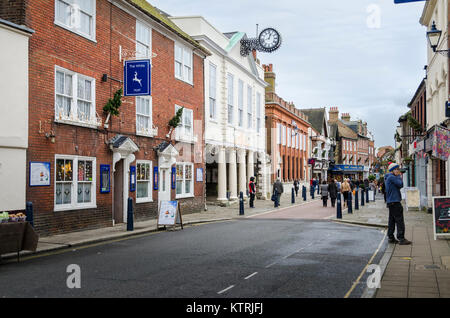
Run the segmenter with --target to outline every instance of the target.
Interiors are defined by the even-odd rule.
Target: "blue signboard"
[[[396,4],[405,3],[414,2],[423,1],[427,1],[425,0],[394,0],[394,3]]]
[[[342,172],[349,171],[364,171],[364,166],[358,165],[335,165],[331,167],[330,170],[335,171],[344,171]]]
[[[151,95],[151,68],[150,59],[144,60],[133,60],[125,61],[124,72],[124,96],[140,96]]]

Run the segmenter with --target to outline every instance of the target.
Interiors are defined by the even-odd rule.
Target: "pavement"
[[[412,245],[403,246],[390,243],[379,263],[381,276],[379,288],[367,288],[362,297],[371,298],[450,298],[450,239],[441,237],[434,241],[432,215],[426,212],[404,210],[406,229],[405,237],[412,241]],[[139,221],[134,223],[134,231],[126,231],[126,224],[121,224],[111,227],[39,238],[37,252],[23,251],[19,254],[21,258],[32,257],[61,250],[62,251],[79,246],[84,246],[104,241],[114,241],[125,237],[138,236],[149,232],[158,231],[156,218],[155,220]],[[275,209],[271,200],[255,200],[255,209],[250,209],[246,201],[244,215],[239,215],[239,203],[236,202],[227,207],[208,205],[207,210],[196,213],[182,215],[183,225],[190,225],[208,222],[215,222],[252,217],[263,217],[273,210],[281,211],[297,206],[309,204],[317,207],[318,197],[312,200],[308,194],[306,203],[301,197],[300,192],[296,199],[296,203],[292,205],[290,193],[285,193],[281,198],[280,207]],[[356,225],[379,227],[387,229],[388,217],[388,210],[382,197],[378,196],[374,202],[367,203],[358,210],[353,209],[353,213],[349,214],[347,209],[342,209],[342,218],[328,217],[330,221]],[[16,253],[2,255],[3,260],[13,261],[18,255]],[[289,218],[289,211],[286,211],[286,217]]]
[[[380,263],[382,277],[379,288],[367,289],[364,297],[389,298],[450,298],[450,237],[434,239],[432,214],[420,211],[407,211],[403,202],[405,224],[406,228],[405,237],[413,243],[409,245],[389,244]],[[384,201],[383,197],[379,196],[375,202],[370,202],[358,210],[353,209],[353,213],[349,214],[347,209],[343,211],[341,220],[334,217],[333,221],[388,228],[388,210]]]

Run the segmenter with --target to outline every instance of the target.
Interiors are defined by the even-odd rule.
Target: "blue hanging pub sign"
[[[151,95],[151,66],[149,58],[144,60],[129,60],[125,61],[124,70],[124,96],[142,96]]]
[[[427,1],[425,0],[394,0],[394,3],[397,4],[405,3],[414,2],[423,1]]]

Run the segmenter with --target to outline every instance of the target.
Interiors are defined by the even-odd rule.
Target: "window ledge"
[[[150,137],[150,138],[154,137],[158,135],[158,128],[153,128],[155,129],[151,129],[147,132],[148,131],[138,131],[137,130],[136,135],[146,137]]]
[[[143,203],[149,203],[154,202],[153,199],[149,198],[151,199],[147,198],[136,198],[136,204]]]
[[[97,208],[97,205],[84,205],[76,206],[70,205],[72,206],[60,206],[62,207],[55,206],[54,208],[54,212],[68,211],[75,210],[89,209],[93,209]]]
[[[197,136],[177,136],[176,135],[175,140],[179,142],[191,143],[196,143],[198,140]]]
[[[176,195],[176,199],[181,199],[192,198],[196,197],[192,194],[187,194],[185,195]]]
[[[54,22],[55,26],[56,25],[77,35],[78,35],[94,43],[97,43],[95,36],[91,37],[88,35],[81,32],[76,31],[75,29],[71,28],[64,24],[56,20]]]
[[[101,126],[101,119],[95,123],[93,122],[85,122],[69,119],[55,119],[55,122],[65,124],[79,126],[88,128],[99,129],[97,128]]]

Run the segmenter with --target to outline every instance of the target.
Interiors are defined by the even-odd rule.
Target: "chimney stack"
[[[273,64],[268,64],[270,65],[263,65],[264,72],[264,80],[270,85],[266,87],[266,93],[275,93],[275,85],[276,75],[273,71]]]
[[[336,122],[338,120],[339,116],[339,112],[338,107],[330,107],[329,114],[329,122]]]
[[[349,113],[343,113],[341,117],[342,120],[346,121],[350,121],[351,118]]]

